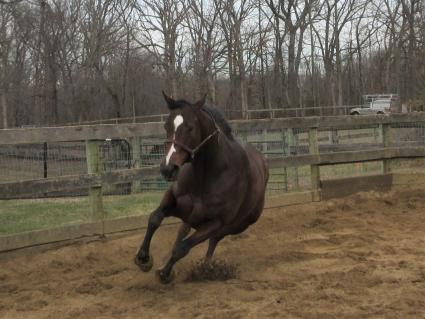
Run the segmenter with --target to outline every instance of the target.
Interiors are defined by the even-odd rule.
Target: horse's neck
[[[210,180],[214,176],[218,177],[220,175],[222,166],[225,166],[225,158],[223,155],[224,150],[227,139],[221,131],[217,134],[201,148],[199,152],[196,156],[193,164],[195,172],[195,176],[203,182],[207,179]],[[203,139],[214,132],[217,128],[215,126],[205,129]]]

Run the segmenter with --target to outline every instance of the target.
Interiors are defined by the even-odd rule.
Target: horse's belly
[[[186,223],[190,224],[191,226],[195,226],[205,221],[205,214],[202,208],[202,203],[200,199],[198,199],[191,195],[187,194],[177,198],[177,207],[178,217],[182,219]]]

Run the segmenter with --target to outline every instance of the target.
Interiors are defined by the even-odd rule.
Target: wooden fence
[[[242,132],[272,130],[301,129],[308,132],[308,154],[273,157],[269,159],[270,168],[285,168],[309,165],[310,169],[311,189],[306,192],[294,193],[280,196],[269,201],[267,205],[281,205],[325,199],[353,193],[366,186],[376,187],[380,189],[389,189],[394,182],[391,166],[392,159],[425,157],[425,146],[394,147],[392,143],[393,127],[400,125],[425,125],[425,113],[402,114],[367,116],[312,117],[304,118],[249,120],[232,121],[232,126],[235,131]],[[138,183],[145,178],[158,175],[158,167],[141,167],[140,158],[140,139],[155,137],[163,135],[163,125],[159,123],[132,124],[54,127],[0,130],[0,145],[81,141],[85,141],[87,164],[87,173],[81,175],[0,183],[0,194],[26,194],[31,195],[85,188],[89,189],[91,216],[92,222],[84,225],[75,225],[8,236],[0,237],[0,251],[12,250],[23,247],[67,240],[84,236],[102,235],[108,233],[138,228],[145,224],[145,216],[107,220],[103,214],[102,189],[105,185],[132,182],[134,187],[138,188]],[[379,129],[382,140],[382,147],[366,150],[320,153],[318,131],[349,130],[372,127]],[[133,146],[133,168],[102,173],[99,158],[99,142],[111,138],[128,139]],[[323,181],[320,176],[320,166],[373,161],[383,161],[383,171],[380,175]]]

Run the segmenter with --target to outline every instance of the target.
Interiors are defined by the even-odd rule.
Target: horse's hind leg
[[[173,280],[172,269],[176,262],[188,254],[191,248],[214,236],[217,231],[223,226],[220,220],[213,220],[209,222],[204,224],[199,228],[191,235],[187,238],[176,243],[167,262],[162,268],[158,269],[157,274],[161,282],[167,283]]]
[[[191,227],[189,224],[183,222],[180,226],[179,228],[175,242],[173,246],[173,250],[176,248],[177,244],[181,241],[190,233]]]
[[[240,224],[234,225],[227,225],[221,228],[219,232],[213,237],[210,238],[209,243],[208,249],[205,257],[205,261],[208,262],[211,260],[218,242],[222,240],[226,235],[232,235],[240,233],[247,229],[248,227],[258,219],[259,214],[255,214],[255,215],[245,222]]]
[[[217,245],[219,241],[223,239],[225,237],[223,236],[219,236],[217,237],[213,237],[209,239],[209,244],[207,252],[205,257],[205,261],[209,262],[211,260]]]

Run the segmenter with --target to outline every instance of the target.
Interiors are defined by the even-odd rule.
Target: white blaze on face
[[[184,122],[182,115],[177,115],[174,120],[174,130],[173,141],[175,138],[175,133],[180,125]],[[172,155],[176,150],[173,143],[166,157],[166,165],[168,165]]]

